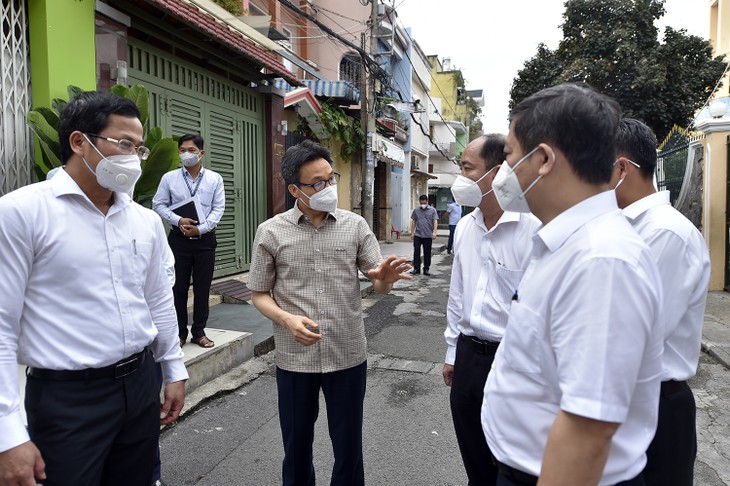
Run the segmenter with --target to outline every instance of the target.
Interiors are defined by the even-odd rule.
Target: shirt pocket
[[[518,288],[520,282],[525,272],[523,269],[514,270],[510,269],[498,262],[495,266],[494,276],[491,280],[491,288],[492,294],[498,297],[500,302],[510,302]]]
[[[132,240],[132,269],[133,273],[132,278],[134,283],[141,288],[144,287],[152,259],[153,245],[151,242],[145,242],[137,240]]]
[[[513,369],[524,374],[541,374],[542,368],[542,343],[539,336],[543,327],[543,319],[537,314],[517,302],[513,302],[510,312],[510,316],[506,332],[501,344],[505,361]]]

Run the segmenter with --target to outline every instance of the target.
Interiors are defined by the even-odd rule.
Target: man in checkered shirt
[[[335,456],[331,485],[364,486],[362,442],[363,407],[366,384],[366,342],[362,311],[358,269],[370,278],[376,292],[388,293],[395,281],[412,278],[403,273],[411,268],[404,258],[382,258],[378,242],[363,218],[357,214],[337,208],[337,182],[340,176],[332,169],[333,159],[327,149],[313,142],[305,141],[287,150],[282,160],[282,175],[292,196],[297,199],[295,207],[260,224],[255,238],[248,286],[253,292],[253,303],[261,313],[273,321],[276,352],[278,403],[284,448],[282,472],[284,485],[315,485],[315,475],[312,456],[314,427],[319,411],[319,393],[321,388],[326,402],[329,430]]]

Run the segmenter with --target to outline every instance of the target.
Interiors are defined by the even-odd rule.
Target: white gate
[[[0,15],[3,30],[0,40],[0,100],[1,104],[0,112],[0,196],[35,181],[32,170],[32,156],[33,146],[31,133],[26,122],[26,116],[31,107],[28,33],[27,9],[25,0],[3,0]]]

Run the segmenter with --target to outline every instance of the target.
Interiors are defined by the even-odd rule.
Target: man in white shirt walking
[[[617,203],[636,231],[644,238],[652,252],[659,270],[664,294],[663,328],[662,333],[664,344],[662,380],[659,401],[659,416],[656,434],[647,451],[647,464],[643,474],[647,486],[691,486],[697,449],[696,428],[696,408],[693,393],[685,381],[695,375],[698,366],[705,306],[710,274],[710,260],[705,240],[695,226],[670,204],[669,191],[657,192],[652,182],[657,160],[655,136],[649,127],[638,120],[627,118],[620,122],[617,140],[617,156],[612,183],[616,190]]]
[[[202,160],[205,155],[203,138],[195,134],[185,134],[178,140],[181,168],[164,174],[153,200],[153,209],[172,227],[168,240],[175,258],[175,283],[173,290],[181,347],[188,339],[188,317],[187,304],[191,275],[193,282],[194,305],[191,342],[205,348],[213,347],[215,343],[206,336],[205,329],[209,314],[209,294],[214,271],[217,242],[215,230],[225,210],[225,200],[223,180],[219,174],[202,166]],[[197,214],[197,219],[178,214],[171,208],[191,198],[198,201],[203,214]]]
[[[487,442],[498,464],[500,485],[538,484],[568,486],[643,485],[641,474],[646,461],[645,452],[656,427],[662,351],[660,313],[662,302],[660,277],[648,247],[620,212],[610,184],[615,158],[615,138],[621,111],[617,103],[585,86],[566,84],[542,90],[519,103],[510,114],[510,128],[505,147],[506,159],[491,185],[503,210],[531,211],[543,224],[533,239],[532,260],[514,296],[507,326],[486,384],[482,420]]]
[[[498,346],[503,336],[513,295],[528,264],[533,236],[540,224],[532,215],[502,211],[490,187],[503,159],[505,138],[501,133],[479,136],[465,148],[461,158],[461,172],[451,189],[456,203],[476,208],[458,222],[447,312],[447,326],[445,333],[447,348],[443,373],[445,384],[451,387],[450,404],[457,439],[470,485],[496,485],[497,470],[494,464],[481,427],[481,411],[485,383]]]
[[[183,407],[186,372],[176,334],[172,293],[163,266],[164,231],[157,214],[133,202],[128,195],[141,173],[141,162],[148,154],[137,108],[131,101],[107,93],[87,92],[71,100],[61,113],[58,128],[64,168],[52,180],[26,186],[0,198],[0,248],[0,382],[0,484],[36,484],[34,477],[47,485],[149,485],[156,456],[160,425],[174,421]],[[28,365],[25,401],[28,424],[27,432],[20,413],[17,364]],[[161,363],[166,398],[161,407],[159,399],[160,382],[154,361]]]
[[[449,237],[447,245],[447,254],[453,254],[454,237],[456,226],[460,220],[462,216],[462,206],[456,201],[451,201],[447,206],[447,211],[446,215],[448,219],[449,229]]]

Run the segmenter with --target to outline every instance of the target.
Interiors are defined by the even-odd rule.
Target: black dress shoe
[[[430,272],[429,272],[425,270],[423,272],[424,275],[429,276],[431,275]]]
[[[411,273],[411,274],[416,275],[420,274],[421,273],[420,270],[413,270]]]

